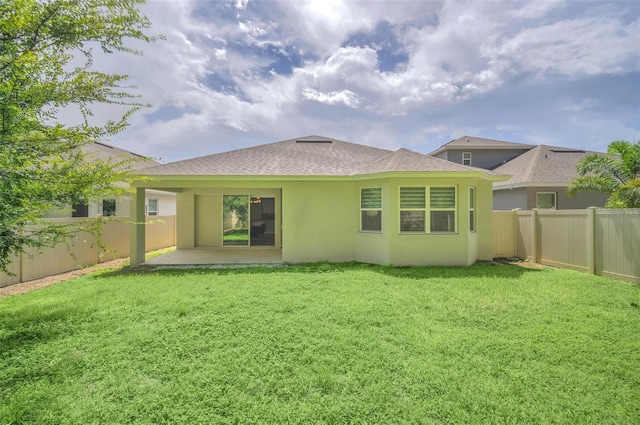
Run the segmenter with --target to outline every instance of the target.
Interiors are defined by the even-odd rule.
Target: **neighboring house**
[[[50,213],[45,217],[49,218],[80,217],[94,217],[98,215],[109,216],[128,216],[130,211],[128,195],[118,198],[96,200],[71,206],[63,211]],[[116,161],[145,158],[145,161],[137,161],[132,163],[133,171],[138,172],[150,167],[161,165],[156,161],[142,156],[107,144],[97,142],[84,148],[89,158],[104,160],[112,159]],[[145,208],[146,214],[151,216],[160,215],[173,215],[176,211],[175,193],[149,190],[145,200]]]
[[[582,192],[573,197],[568,196],[567,189],[571,181],[578,176],[576,169],[578,161],[585,156],[596,152],[542,145],[533,145],[465,136],[442,146],[430,155],[461,164],[478,167],[513,176],[510,180],[494,183],[493,209],[497,210],[545,208],[543,209],[581,209],[593,206],[601,207],[605,205],[608,195],[594,192]]]
[[[465,136],[452,141],[431,152],[430,155],[439,158],[460,164],[492,170],[506,163],[533,148],[535,145],[524,144],[469,136]]]
[[[147,190],[175,191],[177,195],[177,249],[280,250],[283,262],[298,263],[325,260],[336,262],[357,261],[369,263],[402,265],[468,265],[480,260],[491,260],[493,255],[492,234],[492,183],[509,178],[490,171],[460,165],[405,149],[392,151],[316,136],[310,136],[166,164],[142,170],[141,174],[151,178],[133,182],[136,189],[131,216],[140,222],[144,213],[143,204]],[[131,264],[144,262],[144,226],[135,226],[132,232]]]
[[[495,169],[498,173],[512,175],[510,180],[494,183],[494,209],[498,210],[513,209],[517,208],[530,210],[535,208],[544,209],[582,209],[594,206],[601,207],[605,205],[608,198],[607,194],[592,192],[582,192],[573,197],[569,197],[567,190],[570,182],[579,176],[576,170],[576,165],[580,159],[595,152],[543,145],[539,145],[518,157]]]

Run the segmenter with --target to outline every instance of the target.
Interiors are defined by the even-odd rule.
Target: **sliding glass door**
[[[249,246],[249,219],[248,215],[249,199],[249,195],[223,195],[223,246]]]
[[[275,197],[263,197],[243,195],[223,195],[223,246],[275,246],[276,232]]]
[[[252,197],[250,203],[250,217],[251,221],[250,242],[251,246],[275,246],[275,198]]]

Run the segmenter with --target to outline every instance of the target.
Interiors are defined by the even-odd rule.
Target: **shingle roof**
[[[393,151],[317,136],[299,138],[185,160],[170,163],[146,169],[143,174],[152,175],[205,175],[228,176],[349,176],[397,171],[481,171],[489,175],[496,174],[485,170],[464,166],[405,149]]]
[[[534,183],[565,184],[567,185],[578,176],[576,166],[579,160],[585,156],[599,152],[588,151],[543,145],[539,145],[494,170],[496,173],[511,175],[511,179],[494,184],[494,189],[510,187],[516,185],[521,186]]]
[[[377,160],[359,169],[357,174],[370,174],[383,172],[402,171],[406,172],[417,171],[484,171],[490,174],[495,174],[486,170],[462,165],[406,149],[402,148],[396,151],[388,153]]]
[[[113,146],[97,142],[89,145],[83,146],[83,150],[90,158],[94,158],[100,160],[112,160],[116,161],[137,160],[131,163],[131,169],[138,171],[161,164],[154,160],[114,146]]]
[[[505,141],[469,136],[465,136],[447,143],[436,150],[430,153],[430,155],[436,155],[448,149],[463,149],[467,148],[472,149],[489,149],[504,148],[529,149],[534,147],[536,145],[525,144]]]

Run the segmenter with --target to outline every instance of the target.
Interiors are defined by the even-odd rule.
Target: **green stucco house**
[[[322,261],[341,262],[354,261],[402,266],[417,265],[467,265],[492,258],[492,183],[510,178],[487,170],[461,165],[405,149],[391,151],[318,136],[308,136],[259,146],[170,163],[143,170],[142,178],[133,184],[136,189],[131,206],[131,216],[135,222],[144,222],[144,198],[146,189],[176,192],[177,206],[176,225],[177,249],[210,256],[210,263],[216,263],[216,253],[240,250],[249,255],[270,250],[283,262],[294,263]],[[131,261],[134,266],[144,261],[144,226],[132,225]]]

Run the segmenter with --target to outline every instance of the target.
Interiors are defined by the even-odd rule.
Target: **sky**
[[[150,0],[142,8],[153,24],[151,34],[163,34],[167,39],[148,44],[130,44],[143,50],[143,56],[117,54],[95,59],[96,66],[104,71],[128,75],[136,93],[152,105],[132,115],[129,127],[111,140],[116,146],[168,162],[310,135],[319,135],[387,149],[407,148],[427,154],[453,139],[467,136],[604,151],[611,140],[640,140],[640,1],[408,1],[357,1],[323,0],[275,1],[235,0],[224,1]]]

